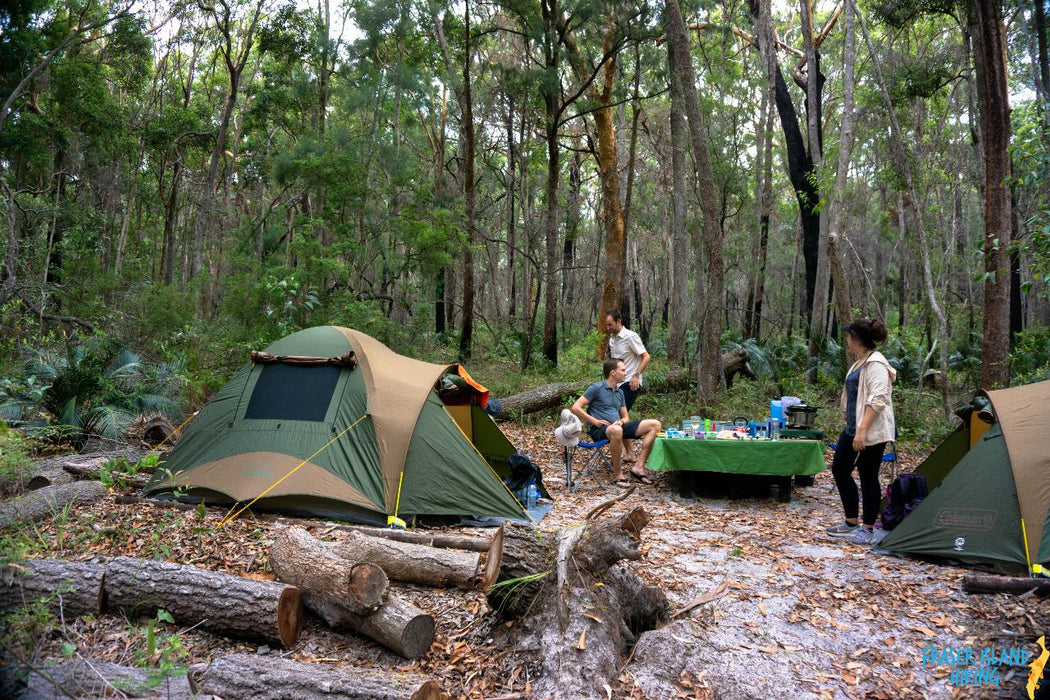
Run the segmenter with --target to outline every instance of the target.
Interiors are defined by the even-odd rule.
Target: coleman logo
[[[939,511],[934,521],[934,526],[951,529],[962,529],[972,531],[991,531],[998,517],[998,511],[975,509],[964,509],[944,508]]]

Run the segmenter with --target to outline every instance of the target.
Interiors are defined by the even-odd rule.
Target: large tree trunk
[[[840,323],[847,323],[853,314],[850,293],[850,282],[846,274],[839,245],[845,208],[845,193],[853,140],[853,115],[856,53],[856,42],[855,19],[853,11],[853,0],[845,0],[846,26],[843,62],[844,66],[842,119],[840,129],[839,152],[834,189],[828,201],[828,216],[827,251],[829,270],[835,289],[836,310]]]
[[[984,226],[984,249],[985,273],[981,386],[987,388],[1008,386],[1010,379],[1009,354],[1009,274],[1008,255],[1010,235],[1010,198],[1008,181],[1010,174],[1010,122],[1004,29],[1002,25],[1000,4],[991,0],[974,0],[978,30],[975,39],[975,57],[981,118],[981,132],[984,160]]]
[[[0,571],[0,611],[27,607],[38,599],[49,598],[49,607],[64,619],[87,614],[97,615],[103,611],[103,584],[106,567],[101,563],[77,562],[58,560],[24,560],[4,566]]]
[[[305,593],[321,595],[333,598],[357,614],[365,615],[375,611],[386,599],[389,584],[387,574],[377,565],[357,560],[348,560],[338,555],[332,545],[313,538],[303,529],[294,527],[279,532],[269,550],[270,565],[279,580],[297,587]]]
[[[29,522],[60,513],[66,506],[80,503],[95,502],[105,496],[107,489],[98,481],[76,481],[71,483],[44,487],[34,491],[25,496],[0,505],[0,529],[19,523]]]
[[[724,273],[721,224],[718,208],[719,197],[716,191],[704,120],[701,112],[684,20],[677,0],[665,0],[668,40],[673,46],[676,68],[681,72],[680,83],[682,87],[694,161],[697,173],[698,193],[703,214],[702,242],[697,242],[697,269],[707,268],[707,283],[698,321],[701,335],[699,345],[699,360],[697,364],[697,389],[701,405],[714,401],[721,388],[720,345],[724,289]]]
[[[476,239],[475,202],[475,127],[473,119],[473,110],[471,86],[471,59],[472,55],[470,13],[470,1],[464,2],[464,60],[462,74],[462,88],[457,93],[460,102],[461,120],[461,149],[463,160],[462,184],[463,188],[467,234],[467,244],[464,252],[463,275],[462,318],[458,358],[460,362],[468,362],[471,356],[475,290],[474,271],[474,247]]]
[[[307,594],[304,598],[305,605],[334,629],[354,631],[375,641],[406,658],[415,659],[427,653],[433,643],[435,626],[433,617],[401,598],[390,596],[385,604],[375,612],[368,615],[357,615],[330,597]]]
[[[193,693],[231,698],[265,697],[304,700],[324,699],[385,700],[434,700],[445,697],[436,682],[423,679],[415,672],[393,671],[389,672],[326,664],[299,662],[270,655],[233,654],[205,663],[193,664],[188,671],[189,683]]]
[[[669,303],[667,325],[667,351],[669,363],[674,366],[686,366],[686,332],[688,324],[687,287],[689,264],[689,246],[686,229],[688,198],[686,172],[687,163],[688,135],[683,101],[682,74],[676,63],[674,47],[668,41],[668,54],[670,78],[670,138],[672,169],[671,232]]]
[[[289,647],[296,642],[302,622],[302,599],[298,588],[274,582],[253,580],[184,565],[129,557],[117,557],[107,562],[105,590],[107,610],[125,610],[128,614],[152,616],[160,609],[166,610],[180,623],[197,625],[206,630],[233,637],[259,639]]]

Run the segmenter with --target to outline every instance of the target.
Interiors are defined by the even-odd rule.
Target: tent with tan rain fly
[[[1046,417],[1050,404],[1050,380],[1034,384],[979,393],[975,405],[962,413],[963,424],[915,470],[926,477],[930,495],[878,544],[878,550],[953,559],[1007,571],[1041,572],[1050,565],[1050,447],[1046,442]]]
[[[502,482],[515,449],[484,410],[489,393],[459,365],[429,363],[401,356],[370,336],[351,329],[327,326],[298,331],[257,353],[201,410],[146,488],[147,494],[176,496],[213,503],[251,503],[252,508],[385,524],[394,517],[409,521],[415,516],[473,516],[526,517],[521,506]]]

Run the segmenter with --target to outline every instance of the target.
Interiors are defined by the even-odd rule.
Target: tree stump
[[[0,569],[0,610],[8,610],[26,607],[35,601],[44,598],[50,599],[49,606],[57,615],[74,617],[86,614],[97,615],[103,611],[103,584],[105,572],[105,564],[56,560],[24,560],[15,564],[10,564]]]
[[[388,700],[437,700],[447,697],[435,682],[422,679],[417,673],[393,671],[389,672],[298,662],[269,655],[235,654],[218,658],[209,664],[193,664],[188,671],[189,683],[193,692],[228,698],[268,697],[301,700],[325,699]]]
[[[519,578],[531,567],[533,574],[547,573],[529,586],[528,593],[500,611],[526,610],[511,629],[501,626],[496,629],[497,645],[526,647],[541,666],[540,676],[533,681],[532,691],[536,697],[606,698],[603,686],[616,678],[629,647],[642,632],[652,629],[667,616],[668,603],[663,591],[651,586],[620,564],[624,560],[640,560],[640,533],[650,518],[643,509],[637,508],[627,513],[576,526],[540,538],[533,532],[531,539],[515,527],[508,527],[505,537],[504,560],[500,580],[509,572],[508,562],[516,562],[513,574]]]
[[[370,615],[358,615],[345,608],[336,600],[322,596],[307,594],[304,598],[305,605],[334,629],[353,631],[369,638],[408,659],[418,658],[426,653],[433,643],[435,626],[433,617],[401,598],[391,595],[383,606]]]
[[[130,615],[151,617],[160,609],[166,610],[180,623],[198,625],[204,629],[227,636],[275,642],[288,647],[296,642],[302,622],[302,598],[298,588],[275,582],[254,580],[184,565],[127,557],[116,557],[107,563],[104,588],[107,609],[123,610]]]
[[[75,481],[71,483],[45,487],[0,505],[0,529],[17,524],[36,520],[59,513],[65,507],[72,504],[97,501],[104,496],[107,490],[101,483],[93,481]]]
[[[359,615],[366,615],[376,610],[386,598],[389,578],[382,568],[372,563],[346,560],[340,556],[335,545],[318,540],[301,528],[288,528],[278,533],[270,550],[270,565],[279,580],[294,585],[304,592],[336,600],[347,609]]]
[[[503,524],[502,549],[502,561],[494,584],[487,589],[486,596],[490,607],[506,620],[521,617],[527,613],[543,586],[543,579],[537,577],[546,571],[552,571],[554,556],[547,537],[531,525],[509,521]]]

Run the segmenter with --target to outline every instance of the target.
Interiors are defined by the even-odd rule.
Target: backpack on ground
[[[884,530],[892,530],[904,520],[925,498],[929,494],[925,477],[919,474],[911,473],[902,473],[896,477],[892,483],[886,490],[887,504],[883,509],[881,515],[882,526]]]
[[[535,484],[538,490],[542,495],[546,492],[542,480],[541,468],[519,450],[508,458],[510,469],[510,476],[504,479],[504,482],[520,503],[524,504],[527,499],[527,492],[529,484]]]

